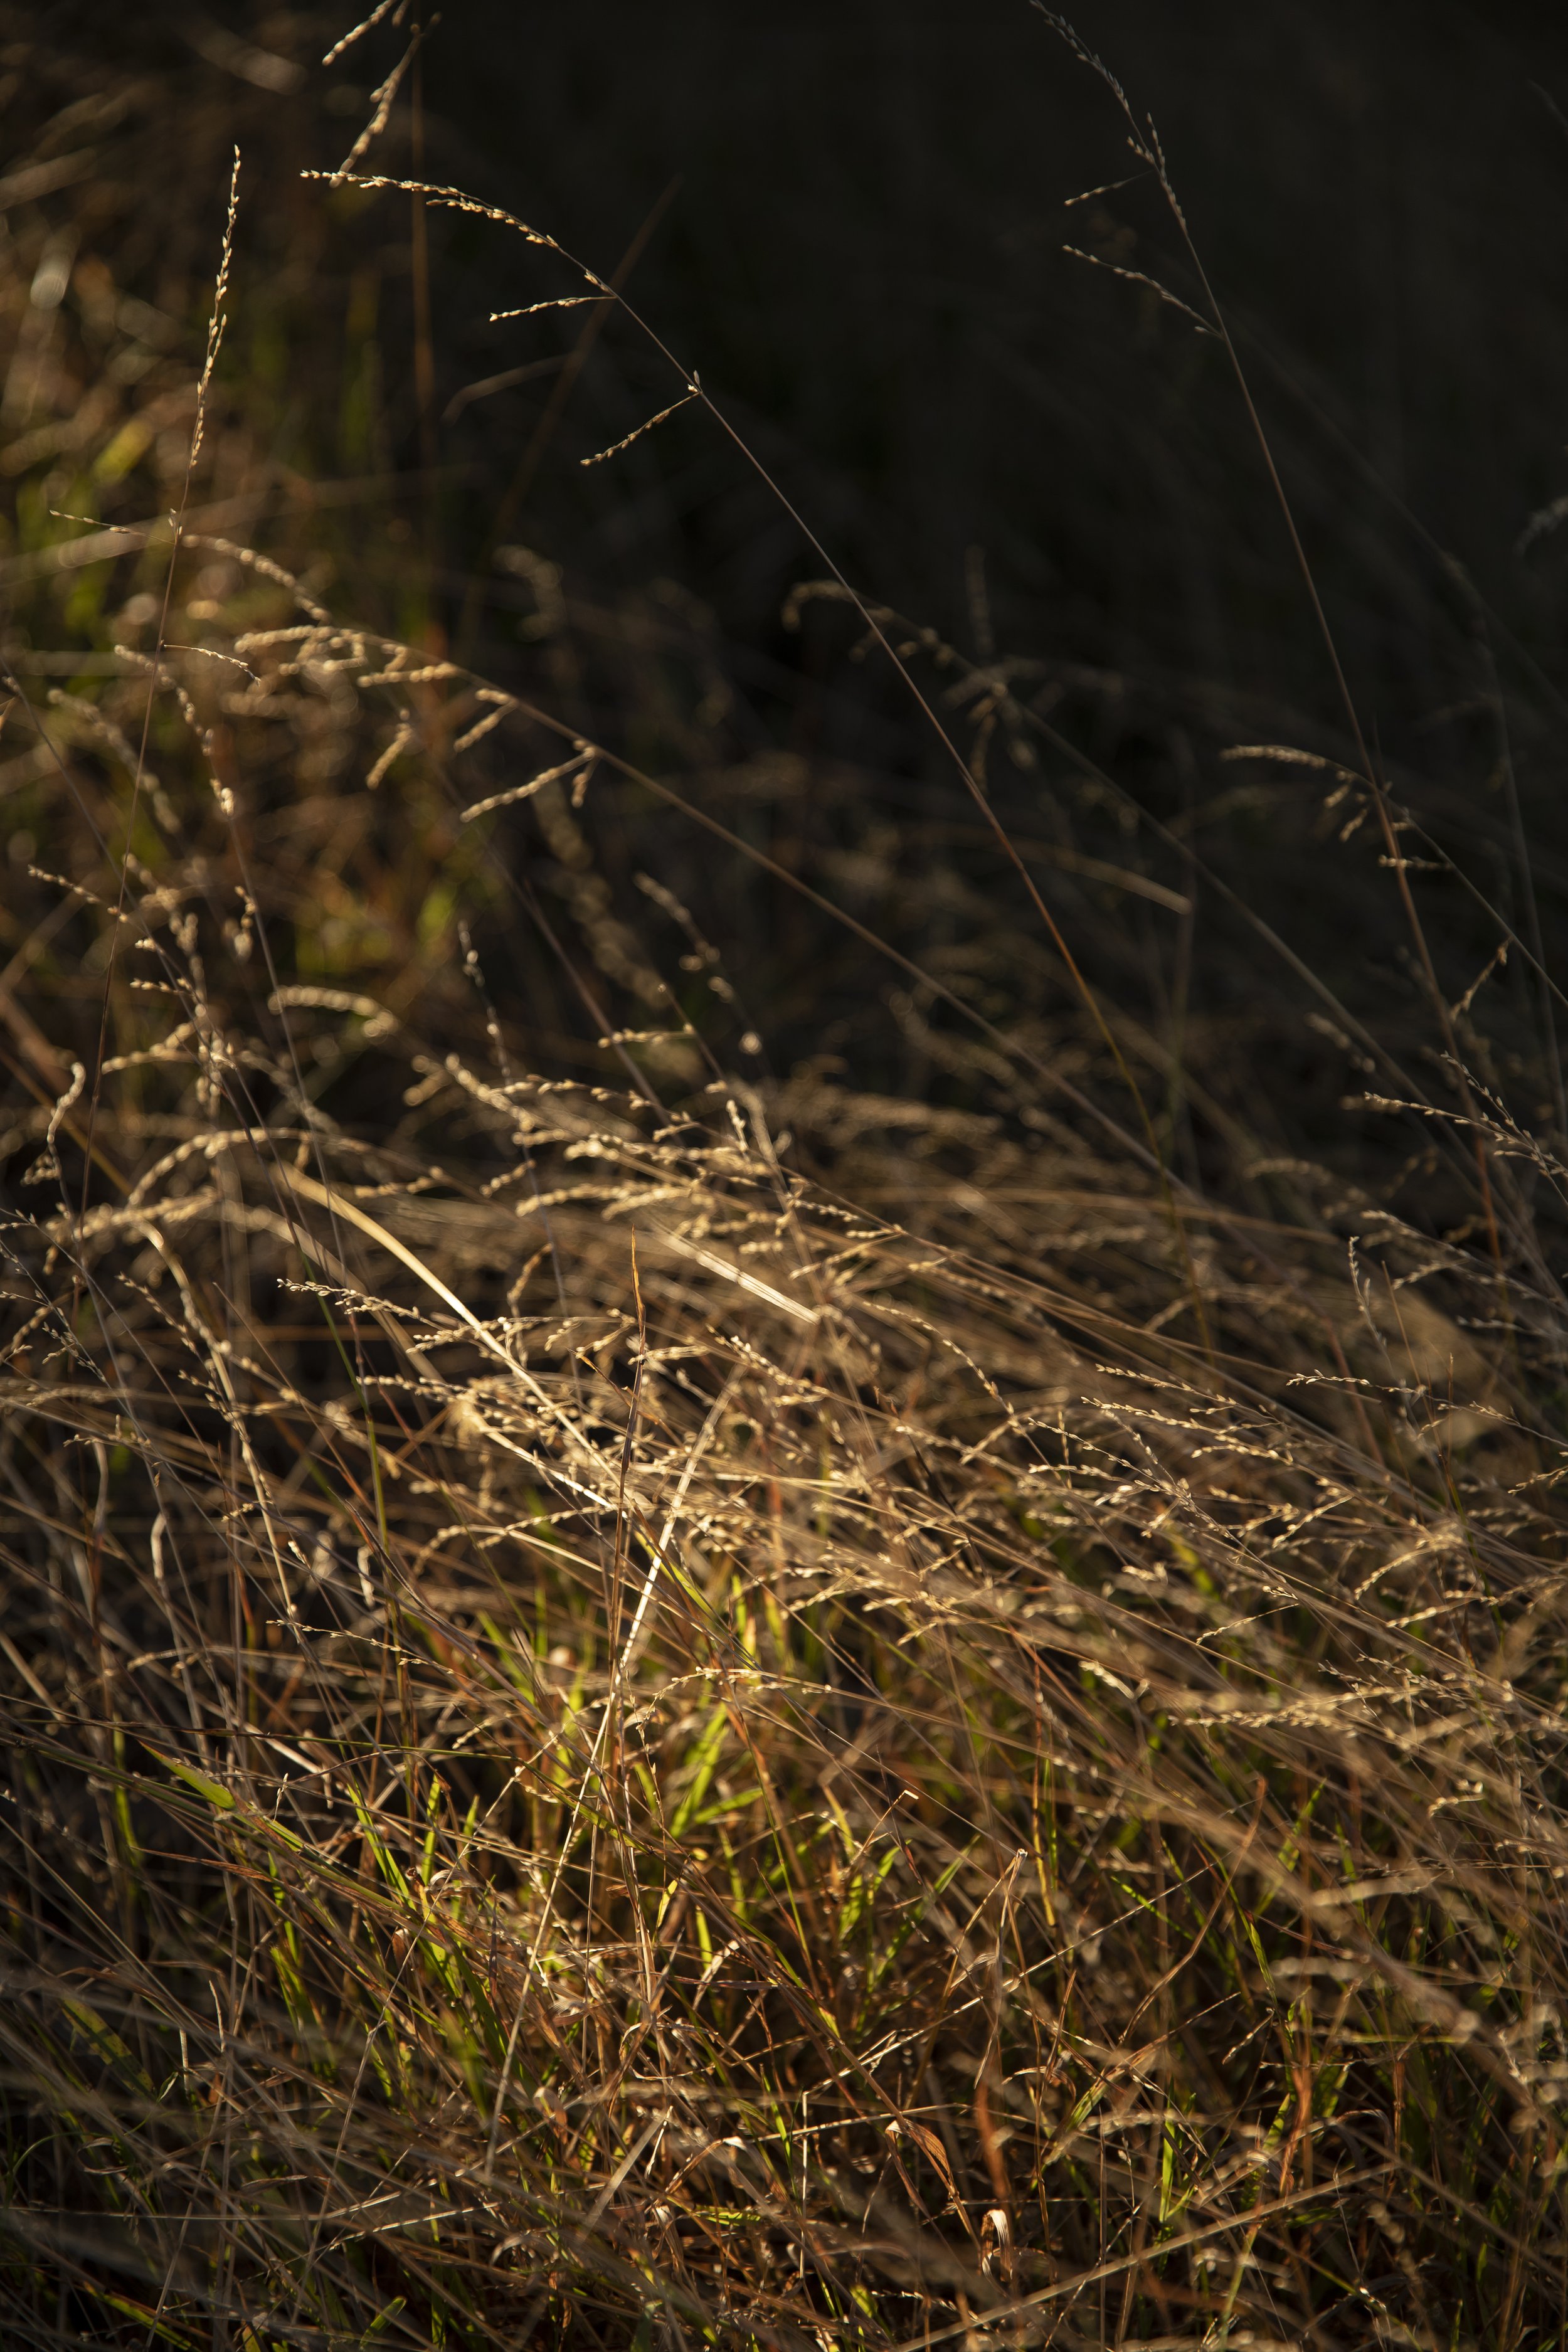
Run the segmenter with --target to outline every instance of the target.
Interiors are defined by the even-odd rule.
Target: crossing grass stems
[[[5,789],[27,820],[5,971],[3,1722],[5,2200],[0,2331],[10,2345],[504,2346],[1545,2345],[1560,2340],[1568,2271],[1563,1810],[1562,1135],[1516,1112],[1446,1003],[1419,1082],[1384,1058],[1367,1082],[1473,1195],[1468,1225],[1436,1234],[1297,1163],[1203,1192],[1176,1176],[1130,1025],[1096,1001],[1069,1067],[895,952],[900,1003],[937,1058],[987,1069],[1008,1118],[851,1095],[817,1068],[768,1078],[716,949],[656,879],[634,915],[600,871],[604,796],[723,829],[668,778],[439,651],[372,628],[226,530],[198,475],[181,517],[90,541],[19,494],[10,587],[64,634],[11,645]],[[971,659],[826,580],[932,709],[981,806],[991,739],[1049,740],[996,659]],[[589,1034],[576,1070],[506,1013],[469,922],[543,925]],[[57,415],[37,352],[8,425],[101,485],[122,419],[79,382]],[[207,362],[189,456],[216,440],[230,508],[264,461]],[[1321,784],[1400,841],[1385,785],[1353,743]],[[54,330],[22,240],[4,291],[19,339]],[[570,920],[552,927],[530,879],[544,845]]]

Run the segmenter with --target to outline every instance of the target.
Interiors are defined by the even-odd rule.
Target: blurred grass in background
[[[1092,873],[1097,860],[1190,898],[1197,855],[1332,982],[1352,1013],[1411,1031],[1412,982],[1382,941],[1384,887],[1367,859],[1341,856],[1302,770],[1220,767],[1221,748],[1277,738],[1345,759],[1342,716],[1223,352],[1152,293],[1064,254],[1064,244],[1194,293],[1153,188],[1127,154],[1111,104],[1026,7],[806,10],[769,26],[716,6],[545,8],[529,21],[475,4],[440,27],[398,87],[373,164],[409,172],[421,72],[425,170],[535,220],[606,276],[630,254],[628,296],[717,395],[854,583],[978,659],[1003,658],[1016,696],[1181,836],[1162,844],[1059,752],[990,761],[997,808],[1047,871],[1116,1002],[1164,1033],[1238,1110],[1257,1056],[1289,1078],[1269,1103],[1320,1152],[1338,1148],[1344,1062],[1305,1023],[1301,992],[1214,890],[1188,931]],[[346,581],[365,621],[456,647],[497,677],[616,711],[635,757],[703,774],[710,808],[794,872],[843,870],[860,913],[909,947],[985,967],[996,998],[1040,1013],[1031,950],[994,952],[992,848],[952,801],[941,754],[885,665],[848,666],[854,625],[820,607],[785,626],[787,592],[822,569],[756,473],[691,415],[599,468],[580,466],[679,388],[626,320],[562,310],[491,327],[489,313],[575,290],[568,271],[478,222],[431,211],[423,383],[409,200],[300,184],[298,171],[340,163],[404,46],[384,24],[328,69],[315,63],[341,26],[291,16],[152,13],[121,26],[58,10],[17,47],[12,125],[85,105],[45,139],[58,184],[7,215],[19,257],[56,235],[76,274],[51,334],[104,282],[158,314],[164,350],[195,335],[230,142],[246,149],[234,322],[218,373],[231,474],[272,551]],[[1084,23],[1155,111],[1204,258],[1237,334],[1364,720],[1411,808],[1522,929],[1521,824],[1549,929],[1568,877],[1552,751],[1563,552],[1550,528],[1519,544],[1561,490],[1568,334],[1551,300],[1568,244],[1568,136],[1552,110],[1568,46],[1550,12],[1275,6],[1100,10]],[[845,1053],[868,1080],[925,1085],[867,997],[858,950],[826,939],[775,885],[663,842],[668,878],[709,925],[745,941],[742,987],[769,1008],[774,1054]],[[24,499],[119,518],[164,499],[148,376],[119,390],[129,429],[82,479],[47,416],[7,458]],[[1456,998],[1491,944],[1461,900],[1443,909]],[[1545,1045],[1517,964],[1507,1007]],[[1131,169],[1131,184],[1064,211],[1064,200]]]

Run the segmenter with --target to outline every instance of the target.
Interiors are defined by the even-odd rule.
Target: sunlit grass
[[[2,2336],[16,2345],[332,2346],[1550,2345],[1562,2334],[1563,2235],[1563,1318],[1556,1276],[1563,1139],[1507,1106],[1551,1085],[1521,1037],[1510,1095],[1464,1001],[1435,1026],[1407,1123],[1466,1213],[1438,1231],[1257,1141],[1276,1121],[1260,1071],[1248,1128],[1136,1013],[1097,996],[1058,939],[1056,1031],[999,989],[996,963],[1044,957],[1007,869],[988,940],[898,963],[891,1012],[949,1093],[857,1095],[827,1053],[781,1081],[697,916],[626,853],[707,806],[647,749],[679,738],[674,688],[590,715],[565,604],[547,617],[559,699],[537,706],[447,652],[419,565],[363,593],[407,632],[357,620],[354,581],[317,578],[300,499],[279,562],[247,543],[274,396],[216,376],[205,466],[180,510],[196,403],[181,339],[70,256],[50,306],[44,227],[7,250],[0,288],[33,381],[8,415],[5,1054],[0,1721],[5,1726]],[[1015,673],[863,606],[942,708],[973,779],[1003,744],[1021,774],[1061,742]],[[374,302],[361,295],[337,391],[345,464],[380,447]],[[1037,862],[1186,922],[1195,887],[1047,843]],[[1375,781],[1309,754],[1335,827],[1388,815]],[[1206,1189],[1176,1147],[1186,1089],[1228,1155]],[[868,852],[824,925],[882,886]]]

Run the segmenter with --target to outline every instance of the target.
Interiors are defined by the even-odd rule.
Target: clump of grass
[[[184,516],[93,548],[23,497],[13,583],[106,583],[6,654],[29,841],[11,889],[4,1346],[5,1864],[4,2335],[16,2344],[386,2345],[1505,2344],[1551,2341],[1564,2295],[1563,1901],[1561,1137],[1513,1116],[1466,1008],[1445,1007],[1417,1087],[1382,1048],[1384,1115],[1408,1120],[1465,1215],[1435,1231],[1296,1160],[1231,1178],[1251,1139],[1211,1112],[1235,1159],[1206,1191],[1176,1172],[1176,1108],[1142,1100],[1157,1049],[1085,985],[1071,1047],[908,959],[897,1011],[931,1069],[984,1070],[994,1106],[851,1092],[822,1064],[773,1079],[718,949],[665,880],[622,887],[623,835],[683,797],[584,705],[580,677],[531,701],[213,526],[198,482]],[[992,739],[1042,740],[1004,665],[969,661],[831,583],[880,645],[934,665],[977,789]],[[1348,752],[1323,796],[1394,829],[1405,816]],[[206,434],[242,484],[263,460],[236,422]],[[125,424],[108,409],[72,453],[87,474]],[[550,1015],[531,1014],[514,968],[549,974]]]

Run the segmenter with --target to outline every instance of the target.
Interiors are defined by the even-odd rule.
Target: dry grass
[[[1010,1013],[962,956],[897,975],[930,1095],[854,1093],[824,1060],[775,1079],[710,943],[666,882],[624,870],[687,796],[627,750],[658,709],[590,718],[569,632],[538,705],[448,659],[435,632],[360,627],[353,601],[240,544],[268,458],[219,362],[194,476],[200,341],[151,321],[41,217],[6,247],[9,668],[4,1409],[4,2316],[7,2345],[336,2346],[1546,2345],[1560,2341],[1568,2277],[1563,1785],[1562,1138],[1504,1103],[1552,1092],[1552,1066],[1520,1039],[1508,1088],[1468,1007],[1430,1009],[1419,1082],[1354,1038],[1452,1215],[1421,1223],[1251,1132],[1129,1013],[1072,992],[1068,940],[1049,950],[1058,1027]],[[1022,763],[1058,746],[1016,674],[910,634],[973,773],[1009,740]],[[1311,785],[1374,862],[1402,813],[1321,759]],[[1203,1191],[1176,1171],[1184,1087],[1224,1145],[1225,1178]],[[1099,884],[1190,912],[1172,887],[1100,860]],[[163,522],[95,537],[120,483]],[[304,501],[274,542],[302,569],[311,526]]]

